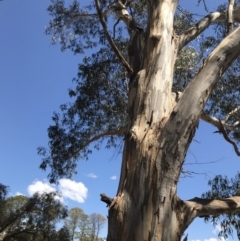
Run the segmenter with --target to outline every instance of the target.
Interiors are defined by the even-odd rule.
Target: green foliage
[[[89,215],[88,220],[89,218],[90,234],[90,239],[91,241],[98,240],[98,239],[99,232],[105,224],[107,219],[103,216],[101,214],[93,213]]]
[[[0,202],[0,240],[5,241],[50,241],[70,241],[75,240],[90,241],[97,240],[98,236],[100,230],[106,222],[106,218],[99,214],[94,213],[88,216],[81,208],[73,208],[68,211],[65,206],[62,205],[56,193],[44,193],[43,195],[37,194],[29,198],[25,196],[21,195],[2,199]],[[57,231],[56,224],[64,220],[64,226]]]
[[[184,90],[191,80],[195,75],[197,70],[198,64],[200,62],[202,55],[200,50],[199,52],[196,46],[198,44],[196,40],[195,43],[187,46],[185,47],[180,51],[176,61],[175,66],[173,85],[173,91],[175,92],[180,91],[184,91]],[[195,23],[195,19],[191,13],[185,10],[180,7],[178,7],[175,17],[174,25],[174,29],[177,34],[181,34],[189,28]]]
[[[202,198],[213,199],[222,199],[227,198],[233,196],[240,196],[240,173],[239,173],[233,178],[229,179],[229,178],[225,176],[217,175],[214,179],[209,181],[208,184],[211,188],[210,190],[202,195]],[[219,233],[219,237],[223,237],[227,240],[228,236],[233,234],[233,229],[235,229],[237,233],[238,238],[240,239],[240,215],[237,211],[232,213],[226,214],[222,214],[218,216],[210,216],[204,217],[205,221],[211,222],[215,225],[219,224],[220,222],[221,230]]]
[[[6,196],[8,191],[8,187],[0,183],[0,201],[4,200]]]
[[[69,231],[71,238],[71,240],[75,240],[73,239],[78,238],[81,240],[81,238],[85,238],[85,236],[87,236],[86,230],[87,222],[87,216],[82,209],[78,208],[73,208],[69,210],[68,214],[68,218],[66,218],[64,222],[66,227]],[[79,233],[79,232],[79,227],[81,231],[81,233]]]
[[[56,193],[45,193],[41,195],[36,194],[32,197],[20,196],[10,197],[4,200],[0,204],[0,233],[3,237],[2,241],[29,240],[39,240],[40,236],[42,241],[47,240],[51,237],[53,241],[53,237],[56,237],[60,235],[55,228],[55,223],[63,219],[67,216],[67,211],[65,207],[56,199]],[[63,235],[63,230],[60,234]]]
[[[62,177],[67,175],[69,178],[74,172],[76,165],[76,161],[80,158],[86,158],[91,151],[86,144],[95,136],[110,132],[121,128],[125,126],[127,122],[126,104],[127,98],[127,76],[120,64],[116,60],[114,55],[107,47],[99,49],[98,53],[92,55],[92,57],[85,57],[82,64],[79,65],[79,69],[78,78],[75,79],[77,86],[75,90],[70,90],[69,94],[74,100],[74,104],[65,105],[61,105],[62,115],[55,113],[53,117],[54,125],[49,127],[48,134],[50,139],[49,144],[51,151],[51,155],[44,157],[40,168],[46,169],[49,164],[53,172],[50,176],[50,182],[55,181],[55,176]],[[108,136],[106,147],[117,146],[122,136]],[[99,145],[103,139],[103,137],[96,142],[95,148],[99,148]],[[44,148],[39,148],[39,154],[44,154],[46,153]]]
[[[94,213],[89,215],[85,214],[83,210],[79,208],[76,207],[69,210],[68,214],[68,218],[65,219],[65,226],[68,230],[72,241],[74,240],[87,241],[94,241],[98,239],[98,236],[99,232],[104,225],[107,219],[100,214]]]
[[[124,137],[124,133],[117,134],[113,135],[114,131],[121,129],[128,125],[128,114],[129,110],[127,109],[129,76],[110,47],[99,23],[98,18],[94,18],[91,14],[95,13],[95,9],[92,3],[86,6],[80,6],[80,2],[74,1],[69,6],[65,6],[64,2],[60,0],[52,0],[52,4],[49,6],[48,10],[52,18],[46,30],[46,33],[52,35],[54,44],[59,38],[62,50],[71,49],[75,54],[82,53],[86,50],[90,53],[94,51],[90,56],[85,56],[79,65],[77,78],[73,78],[76,84],[76,89],[69,90],[69,94],[73,101],[71,104],[65,104],[61,105],[62,114],[54,113],[53,118],[54,124],[48,128],[49,144],[50,151],[43,147],[38,147],[38,152],[42,157],[42,162],[40,168],[45,170],[48,166],[52,169],[49,175],[50,182],[56,182],[57,179],[64,177],[71,177],[75,172],[77,161],[82,158],[87,158],[92,151],[88,144],[95,140],[94,148],[99,149],[103,140],[106,147],[116,147],[120,144]],[[187,46],[180,52],[176,63],[173,90],[176,91],[183,91],[194,75],[196,71],[196,65],[200,60],[199,54],[196,48],[192,46]],[[147,22],[146,2],[142,0],[140,1],[134,1],[129,5],[128,9],[138,26],[145,30]],[[128,59],[128,43],[129,39],[126,37],[126,29],[122,24],[118,24],[115,31],[110,31],[114,36],[114,41],[119,50],[126,59]],[[177,33],[181,33],[194,23],[193,15],[181,9],[177,13],[175,19],[175,28]],[[102,11],[106,11],[109,1],[102,1]],[[113,14],[105,15],[106,22],[114,20]],[[78,17],[83,14],[85,17]]]

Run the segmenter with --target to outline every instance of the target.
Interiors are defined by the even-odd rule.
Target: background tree
[[[6,196],[8,191],[8,187],[0,183],[0,201],[4,200]]]
[[[0,209],[0,233],[2,237],[2,241],[31,240],[36,240],[48,241],[55,233],[56,228],[55,224],[66,217],[67,214],[66,209],[56,198],[56,193],[45,193],[41,195],[37,194],[30,198],[23,196],[17,196],[8,198],[1,202]]]
[[[106,218],[100,214],[96,213],[91,214],[89,215],[85,214],[83,210],[80,208],[76,207],[71,209],[70,209],[68,213],[68,217],[65,220],[65,226],[68,230],[72,241],[73,240],[88,241],[98,240],[98,238],[99,232],[104,225],[106,221]]]
[[[103,227],[105,224],[107,219],[102,215],[101,214],[93,213],[89,215],[88,220],[89,218],[90,231],[90,235],[91,241],[98,240],[98,236],[100,231]]]
[[[46,240],[55,241],[71,241],[70,233],[69,233],[68,229],[64,226],[58,230],[54,229],[52,231],[50,235],[49,234]],[[39,237],[35,238],[35,240],[33,241],[39,241],[37,240],[41,241],[44,240],[42,236],[40,235]]]
[[[86,215],[82,209],[76,207],[71,209],[70,209],[68,213],[68,218],[65,219],[65,225],[66,227],[69,231],[71,238],[72,241],[77,238],[78,240],[83,241],[88,235],[89,230],[88,227],[89,222],[88,221],[88,215]]]
[[[97,150],[102,142],[108,147],[112,146],[116,147],[124,140],[121,175],[116,197],[110,198],[103,194],[101,199],[109,205],[108,225],[109,225],[107,241],[158,240],[171,241],[180,239],[186,229],[196,217],[236,213],[240,208],[240,196],[221,196],[216,200],[210,195],[185,201],[180,199],[177,194],[177,185],[189,146],[192,141],[200,119],[214,125],[228,143],[232,145],[236,154],[240,156],[238,148],[240,121],[240,97],[239,93],[240,53],[240,8],[239,1],[226,1],[226,5],[216,6],[216,11],[209,14],[200,20],[194,19],[194,15],[181,8],[176,0],[134,0],[130,1],[116,0],[96,0],[85,5],[76,0],[66,6],[63,0],[53,0],[48,9],[52,18],[46,31],[52,35],[53,44],[59,39],[62,49],[70,49],[76,54],[85,54],[79,69],[75,89],[68,91],[74,103],[61,105],[62,114],[54,113],[53,119],[54,123],[48,130],[50,151],[40,147],[38,151],[43,157],[40,167],[45,170],[48,166],[52,169],[49,178],[52,183],[63,177],[70,177],[74,174],[78,159],[87,157],[91,152],[88,145],[94,141]],[[213,25],[215,32],[210,36],[204,36],[204,30]],[[88,56],[83,52],[89,49],[94,53]],[[115,25],[107,24],[115,20]],[[231,191],[230,195],[239,195]]]
[[[56,241],[70,241],[71,239],[70,240],[70,235],[68,230],[65,226],[63,227],[59,230],[58,229],[57,234]]]

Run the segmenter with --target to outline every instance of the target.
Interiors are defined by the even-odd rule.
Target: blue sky
[[[69,207],[80,207],[88,214],[95,212],[107,215],[107,209],[105,204],[101,202],[99,194],[103,192],[112,197],[116,194],[120,172],[121,155],[117,155],[117,151],[104,149],[93,152],[88,161],[80,160],[77,169],[78,174],[71,180],[63,179],[58,187],[50,185],[47,180],[47,172],[41,171],[38,167],[41,161],[36,150],[38,146],[47,146],[47,128],[52,123],[51,118],[53,111],[59,111],[59,105],[70,101],[67,90],[73,86],[72,79],[77,75],[77,66],[83,56],[75,56],[69,51],[61,52],[59,46],[52,46],[50,36],[45,36],[44,29],[50,19],[46,10],[51,1],[45,0],[2,0],[0,4],[0,124],[0,160],[1,164],[0,173],[0,183],[10,186],[10,195],[15,195],[19,193],[26,195],[31,195],[36,191],[40,191],[44,189],[58,190],[62,192],[65,204]],[[180,178],[178,192],[181,199],[189,199],[202,194],[207,188],[207,181],[219,173],[233,177],[240,168],[240,159],[235,154],[232,147],[218,134],[212,134],[216,130],[205,123],[201,123],[194,141],[191,147],[186,161],[193,164],[185,165],[185,169],[201,173],[188,178]],[[203,219],[197,219],[186,232],[190,240],[209,241],[214,241],[217,237],[216,231],[219,227],[214,228],[211,224],[204,224]],[[197,1],[184,0],[183,5],[191,3],[195,13],[201,12],[203,8],[196,8]],[[199,163],[217,161],[218,162],[204,165]],[[102,236],[106,236],[106,226],[102,232]],[[209,11],[214,11],[213,7],[209,4]]]

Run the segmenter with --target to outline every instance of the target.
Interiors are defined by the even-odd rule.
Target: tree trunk
[[[186,150],[193,137],[197,122],[192,121],[192,132],[185,133],[185,129],[180,129],[177,133],[171,130],[172,125],[176,122],[173,115],[170,117],[173,108],[172,95],[172,85],[174,65],[177,52],[177,47],[173,29],[173,20],[176,4],[174,1],[154,2],[151,11],[147,34],[146,47],[143,69],[135,77],[131,82],[129,86],[129,115],[130,117],[129,132],[126,137],[122,164],[121,177],[117,195],[111,205],[109,211],[109,226],[108,241],[127,241],[162,240],[167,241],[180,240],[183,232],[189,223],[183,222],[182,216],[180,212],[180,207],[181,203],[176,195],[176,186],[185,156]],[[179,140],[183,139],[183,134],[185,134],[185,141],[184,145],[179,144]],[[161,16],[158,21],[154,21],[156,15]]]
[[[172,85],[175,60],[183,39],[176,37],[173,28],[173,18],[178,1],[167,0],[163,1],[148,1],[149,22],[145,40],[144,62],[140,66],[136,66],[136,62],[131,63],[133,70],[141,69],[132,79],[129,85],[129,101],[128,105],[129,119],[128,133],[125,140],[120,181],[118,191],[109,208],[109,220],[108,241],[161,241],[176,241],[180,240],[185,230],[197,215],[197,210],[178,198],[176,194],[177,185],[186,153],[193,138],[203,108],[217,81],[235,58],[239,55],[239,37],[240,29],[235,30],[235,35],[231,34],[218,46],[204,63],[199,72],[186,89],[177,104],[172,96]]]

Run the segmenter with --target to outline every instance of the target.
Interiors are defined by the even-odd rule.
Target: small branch
[[[238,156],[240,156],[240,152],[239,151],[236,143],[230,139],[225,129],[226,128],[230,130],[233,128],[229,125],[223,124],[222,121],[217,119],[217,118],[209,116],[204,112],[203,111],[200,117],[200,118],[205,121],[212,124],[213,125],[218,128],[219,132],[223,134],[224,139],[231,144],[232,144],[233,148],[234,148],[235,152]]]
[[[233,12],[234,0],[229,0],[228,11],[228,34],[230,34],[233,30]]]
[[[117,56],[121,62],[127,70],[128,71],[130,75],[132,75],[134,74],[133,70],[124,57],[118,49],[110,35],[107,29],[107,27],[106,23],[104,19],[104,17],[100,8],[100,6],[98,0],[95,0],[95,3],[96,7],[99,17],[101,24],[103,28],[103,30],[110,45]]]
[[[101,201],[105,202],[107,205],[108,208],[111,204],[113,200],[113,199],[107,196],[106,194],[102,193],[101,195],[100,193],[101,199]]]
[[[202,163],[195,161],[197,162],[184,163],[184,165],[203,165],[216,163],[220,161],[222,161],[222,159],[220,159],[215,161],[203,162]]]
[[[233,196],[233,197],[221,199],[206,199],[198,198],[196,197],[190,200],[184,201],[184,202],[192,211],[196,213],[196,217],[198,216],[219,215],[225,213],[230,213],[235,212],[240,210],[240,197],[238,196]]]
[[[186,235],[183,240],[183,241],[187,241],[188,239],[188,234],[186,234]]]
[[[203,1],[204,7],[206,12],[208,12],[208,10],[205,0],[198,0],[198,5],[196,6],[199,6],[200,2]]]
[[[116,114],[123,114],[127,116],[129,114],[126,112],[122,112],[115,110],[114,110],[108,107],[110,106],[106,105],[101,105],[100,108],[104,110],[105,111],[106,111]]]
[[[203,173],[197,172],[186,170],[182,170],[181,173],[183,175],[182,178],[189,177],[189,178],[193,176],[191,175],[204,175],[204,176],[209,178],[211,176],[207,174],[209,173]]]
[[[99,18],[99,15],[96,13],[89,14],[87,13],[83,13],[81,14],[77,14],[72,17],[66,24],[66,26],[69,26],[73,21],[78,19],[81,18],[85,18],[89,17],[94,18]],[[102,13],[103,16],[105,16],[109,13],[114,11],[115,9],[115,7],[110,7],[108,8],[104,11]]]
[[[91,143],[103,137],[112,135],[116,135],[124,133],[126,130],[127,132],[127,128],[123,127],[124,128],[119,128],[118,130],[108,131],[95,136],[89,140],[89,141],[84,144],[86,145],[83,145],[81,149],[83,149],[89,145]]]
[[[224,128],[224,127],[221,121],[219,121],[220,125],[220,128],[218,128],[219,130],[223,135],[223,136],[227,142],[229,142],[234,147],[235,153],[239,156],[240,156],[240,152],[239,151],[236,143],[230,139]]]
[[[199,35],[207,28],[212,24],[218,22],[226,21],[227,19],[227,12],[226,10],[222,12],[214,12],[206,16],[202,19],[194,26],[185,31],[181,36],[180,34],[179,45],[179,51],[186,45],[191,41],[197,37]],[[235,21],[240,22],[240,5],[239,5],[235,7],[232,12],[233,14],[233,18]]]
[[[114,25],[113,28],[113,39],[115,39],[116,26],[119,24],[120,20],[120,17]]]
[[[222,122],[225,123],[226,123],[231,116],[237,112],[240,111],[240,106],[237,106],[235,109],[228,113]]]
[[[200,116],[201,120],[202,120],[213,125],[219,129],[220,127],[221,129],[220,123],[220,121],[224,128],[225,128],[233,132],[238,132],[240,131],[236,128],[234,127],[239,123],[237,122],[236,122],[232,125],[226,124],[226,119],[225,121],[226,117],[223,121],[221,121],[215,117],[207,115],[205,112],[202,112]],[[231,113],[230,111],[229,115]]]
[[[88,145],[97,140],[106,136],[116,135],[121,134],[127,131],[127,128],[125,127],[121,127],[123,128],[120,128],[116,130],[111,131],[107,131],[98,135],[95,136],[88,141],[78,149],[72,154],[68,157],[68,161],[69,160],[73,157],[77,155],[80,151],[87,147]]]

